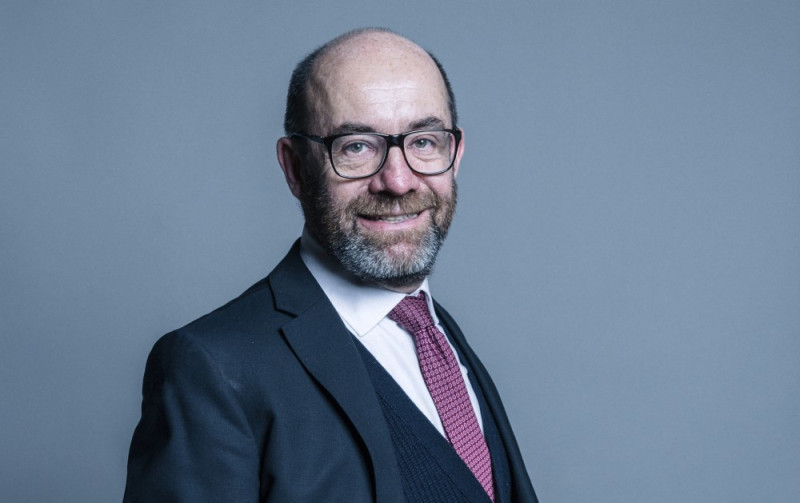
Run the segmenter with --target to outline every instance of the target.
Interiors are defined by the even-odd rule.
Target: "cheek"
[[[451,172],[448,172],[448,176],[434,177],[426,181],[426,184],[430,190],[442,199],[447,200],[452,198],[454,194],[454,181]]]
[[[340,208],[346,206],[366,191],[363,181],[347,181],[337,177],[337,180],[327,180],[328,186],[328,193],[332,202],[335,206]]]

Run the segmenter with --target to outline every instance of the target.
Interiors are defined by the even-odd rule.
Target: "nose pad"
[[[382,191],[386,191],[397,195],[401,195],[418,188],[419,180],[416,174],[410,168],[399,145],[390,145],[384,165],[375,178],[377,183],[373,190]],[[391,148],[396,146],[399,148]]]
[[[389,147],[384,167],[385,170],[388,167],[395,166],[403,168],[410,169],[406,161],[403,151],[399,145],[393,145]]]

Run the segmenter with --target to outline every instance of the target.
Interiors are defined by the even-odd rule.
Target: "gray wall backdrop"
[[[0,500],[7,502],[110,502],[122,496],[128,443],[139,414],[141,377],[147,353],[157,337],[222,304],[268,272],[299,234],[303,220],[273,157],[288,77],[295,61],[319,44],[351,27],[387,25],[435,51],[450,72],[459,101],[468,147],[460,178],[461,206],[431,283],[439,299],[451,309],[497,381],[542,502],[800,502],[800,1],[487,1],[315,2],[293,1],[146,2],[4,0],[0,6]]]

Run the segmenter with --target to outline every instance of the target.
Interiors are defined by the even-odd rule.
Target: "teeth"
[[[394,216],[388,216],[378,217],[377,220],[386,222],[391,223],[397,223],[405,221],[414,218],[420,214],[416,213],[414,214],[409,214]]]

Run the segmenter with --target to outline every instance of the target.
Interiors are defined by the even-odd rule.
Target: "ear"
[[[459,166],[464,153],[465,137],[464,132],[462,128],[458,128],[461,133],[461,140],[459,143],[456,155],[453,166],[453,175],[454,177],[458,176]]]
[[[302,193],[303,175],[303,162],[299,153],[295,149],[290,138],[286,137],[282,137],[278,140],[276,148],[278,161],[284,174],[289,189],[296,198],[300,199]]]

